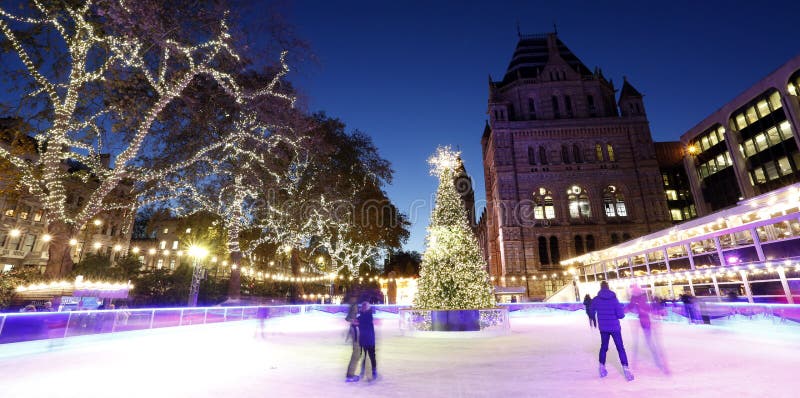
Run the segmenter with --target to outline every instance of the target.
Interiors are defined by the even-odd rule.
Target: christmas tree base
[[[510,330],[507,308],[495,308],[491,309],[469,310],[431,310],[403,309],[399,310],[401,331],[405,336],[428,337],[488,337],[508,334]]]

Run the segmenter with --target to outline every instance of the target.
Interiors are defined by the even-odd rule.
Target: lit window
[[[766,133],[769,145],[772,146],[777,144],[781,142],[782,140],[779,133],[777,128],[775,127],[771,127]]]
[[[19,214],[19,218],[23,220],[27,220],[30,214],[31,208],[30,206],[23,205],[20,209]]]
[[[755,107],[750,106],[746,111],[746,117],[749,124],[753,124],[754,123],[759,119],[755,111]]]
[[[157,264],[157,268],[160,269],[163,267],[163,259],[158,259]]]
[[[602,161],[604,160],[603,155],[602,148],[600,144],[596,144],[595,149],[596,153],[596,157],[597,161]]]
[[[790,125],[791,124],[787,120],[780,124],[780,126],[781,134],[784,140],[788,139],[793,136]]]
[[[667,200],[678,200],[676,190],[665,190]]]
[[[14,217],[16,213],[16,209],[17,203],[15,202],[8,202],[4,211],[4,215],[10,217]]]
[[[766,177],[764,172],[762,168],[761,169],[760,167],[753,170],[753,178],[756,184],[762,184],[767,182]]]
[[[607,217],[627,217],[627,211],[623,195],[617,190],[615,186],[609,186],[604,190],[603,197],[604,209]]]
[[[171,259],[169,264],[169,268],[172,270],[176,269],[175,268],[175,263],[176,263],[175,259]]]
[[[739,113],[741,114],[737,114],[735,118],[737,127],[740,131],[741,130],[747,127],[747,123],[743,114]]]
[[[766,100],[762,100],[758,102],[756,106],[758,110],[760,116],[763,117],[767,115],[771,112],[768,105]]]
[[[176,239],[174,242],[173,240],[172,248],[173,250],[177,250],[178,248],[178,242]]]
[[[43,215],[43,211],[42,210],[38,210],[34,213],[33,220],[33,221],[38,222],[42,220]]]
[[[577,186],[573,186],[567,191],[570,217],[574,219],[591,217],[590,202],[589,204],[588,196],[584,190]]]
[[[671,216],[673,221],[679,221],[683,220],[683,215],[681,210],[679,209],[670,209]]]
[[[615,160],[614,150],[612,145],[611,144],[607,144],[607,150],[608,160],[612,162],[616,161]]]
[[[763,133],[756,135],[755,140],[757,149],[759,152],[764,150],[768,148],[766,137]]]
[[[185,233],[191,233],[191,228],[186,228]]]
[[[161,241],[160,244],[160,249],[162,249],[162,250],[166,248],[166,246],[167,242],[165,241]]]
[[[769,100],[773,110],[781,109],[782,105],[780,99],[779,93],[776,91],[770,95]]]
[[[783,157],[777,160],[778,166],[779,171],[781,175],[787,175],[792,173],[792,169],[788,158],[787,157]]]
[[[169,232],[168,228],[164,228],[163,230],[163,234],[167,234]]]
[[[551,192],[544,188],[540,188],[534,198],[534,219],[555,219],[554,201]]]
[[[770,180],[774,180],[780,177],[776,166],[774,162],[768,162],[764,164],[765,171],[768,179]]]

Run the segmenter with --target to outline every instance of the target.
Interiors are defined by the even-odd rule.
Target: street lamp
[[[193,261],[193,270],[189,296],[187,305],[194,308],[197,304],[197,299],[199,291],[200,283],[203,278],[203,270],[198,261],[204,259],[208,254],[208,249],[193,245],[188,250],[188,255],[192,257]]]

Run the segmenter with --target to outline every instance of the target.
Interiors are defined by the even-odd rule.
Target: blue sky
[[[463,2],[379,1],[296,1],[285,6],[289,22],[295,25],[299,35],[309,42],[317,60],[298,65],[291,80],[303,90],[310,110],[322,110],[371,135],[383,156],[392,162],[395,172],[394,183],[386,189],[393,200],[413,221],[412,234],[406,248],[422,251],[436,179],[429,175],[426,160],[439,144],[458,146],[473,178],[480,211],[484,193],[480,140],[486,118],[487,75],[499,79],[505,71],[517,41],[517,23],[523,33],[549,32],[557,22],[559,36],[588,67],[598,66],[619,86],[624,75],[644,94],[654,140],[673,140],[765,75],[800,52],[798,44],[800,1],[768,2],[599,2],[467,1]]]

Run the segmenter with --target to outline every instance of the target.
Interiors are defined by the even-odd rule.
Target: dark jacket
[[[586,310],[588,314],[591,310],[592,298],[587,295],[584,300],[583,303],[585,307],[585,311]]]
[[[359,338],[359,342],[362,347],[375,347],[375,334],[373,322],[373,314],[371,310],[365,312],[361,312],[358,316],[358,327],[360,334]]]
[[[591,309],[591,317],[596,317],[599,331],[604,332],[613,332],[622,330],[619,320],[625,317],[622,305],[619,302],[614,292],[609,289],[601,289],[596,297],[592,300]]]

